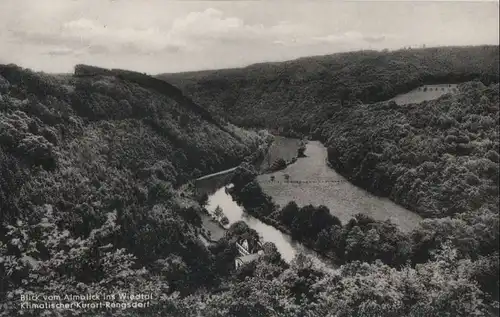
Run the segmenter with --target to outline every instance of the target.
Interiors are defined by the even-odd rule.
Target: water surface
[[[229,220],[230,224],[240,221],[244,221],[249,227],[257,231],[261,238],[261,242],[273,242],[276,246],[282,257],[286,262],[290,263],[298,253],[302,253],[311,257],[316,265],[325,268],[331,267],[327,260],[321,258],[321,256],[314,251],[307,248],[301,244],[291,239],[291,237],[275,228],[262,222],[258,219],[245,213],[242,207],[238,205],[226,191],[223,186],[210,196],[206,208],[209,212],[213,212],[217,206],[220,206]]]

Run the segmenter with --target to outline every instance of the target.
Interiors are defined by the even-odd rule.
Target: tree
[[[20,142],[18,146],[18,150],[20,154],[25,156],[33,165],[38,165],[42,166],[47,169],[51,169],[55,168],[56,164],[56,159],[53,147],[53,145],[49,142],[42,136],[36,136],[32,135],[25,138]]]
[[[270,168],[271,171],[277,171],[286,168],[287,164],[285,160],[282,158],[280,158],[273,162],[273,163]]]
[[[209,197],[207,193],[203,193],[199,198],[198,201],[200,205],[201,206],[203,207],[207,205],[208,203]]]
[[[326,228],[324,229],[323,229],[318,233],[317,238],[314,245],[318,250],[323,251],[328,251],[334,246],[334,242],[332,240],[332,229],[330,228]]]
[[[345,255],[347,261],[358,261],[362,260],[362,245],[365,235],[359,226],[355,226],[350,230],[346,239]]]
[[[254,242],[259,241],[259,234],[253,229],[249,228],[247,224],[245,222],[241,221],[236,221],[238,222],[233,223],[226,232],[225,236],[232,240],[236,241],[244,239],[249,241],[249,244],[256,243]]]
[[[235,191],[240,191],[243,187],[249,183],[254,180],[257,175],[255,171],[250,168],[246,166],[239,166],[235,171],[231,180],[231,182],[234,186]]]
[[[0,241],[0,256],[6,260],[0,278],[5,282],[2,286],[4,293],[2,297],[3,307],[0,316],[7,316],[18,315],[21,308],[17,294],[22,291],[30,293],[35,293],[41,296],[52,296],[55,288],[65,295],[76,295],[84,293],[98,293],[102,291],[99,282],[104,283],[108,289],[118,292],[132,292],[137,289],[148,292],[155,290],[166,294],[169,290],[169,285],[164,281],[147,278],[148,270],[136,266],[136,258],[124,249],[118,248],[112,243],[114,234],[120,229],[116,224],[117,212],[107,213],[107,219],[103,225],[93,230],[88,237],[83,238],[73,236],[66,230],[60,230],[57,225],[58,217],[53,211],[53,207],[45,204],[44,209],[45,213],[40,222],[33,224],[19,220],[15,225],[7,227],[6,244]],[[34,309],[27,307],[22,311],[36,314]],[[102,316],[103,311],[95,310],[95,315]],[[62,315],[69,314],[70,310],[61,311]],[[157,304],[163,299],[156,299],[152,304]]]
[[[224,215],[223,212],[222,208],[218,205],[217,205],[214,211],[214,215],[216,218],[220,218]]]
[[[293,222],[300,212],[300,210],[298,206],[294,201],[290,201],[287,205],[282,208],[279,214],[280,218],[281,221],[286,225],[290,226]]]
[[[283,259],[282,258],[281,254],[278,250],[275,244],[271,242],[265,242],[262,247],[262,249],[264,253],[263,259],[268,262],[274,264],[278,265],[282,265],[285,263]]]
[[[306,145],[304,141],[302,140],[298,149],[298,157],[304,157],[305,155]]]
[[[220,221],[221,224],[223,225],[227,225],[229,224],[229,220],[226,216],[222,216],[221,220]]]
[[[329,228],[333,226],[342,226],[341,221],[336,217],[331,214],[329,210],[326,206],[321,205],[313,209],[310,222],[309,222],[313,232],[318,233],[325,228]]]
[[[350,100],[352,92],[350,88],[346,87],[341,87],[339,90],[339,97],[341,105],[344,106],[345,102],[349,100]]]

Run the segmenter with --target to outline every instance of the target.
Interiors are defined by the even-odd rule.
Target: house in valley
[[[235,260],[235,268],[238,269],[242,266],[248,263],[252,262],[257,259],[261,256],[261,253],[254,253],[256,254],[251,254],[243,256],[237,257]],[[260,252],[262,252],[261,250]]]
[[[263,253],[262,248],[261,250],[262,245],[259,241],[252,243],[249,242],[248,239],[244,239],[237,242],[236,243],[237,248],[240,255],[235,259],[235,268],[237,269],[244,265],[253,261],[259,258]]]

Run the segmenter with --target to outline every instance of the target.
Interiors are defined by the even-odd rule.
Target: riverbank
[[[202,221],[202,227],[200,233],[206,240],[211,243],[215,243],[221,239],[225,235],[226,230],[221,224],[216,221],[212,219],[211,215],[202,211],[199,213]]]
[[[202,241],[206,246],[215,243],[222,238],[227,230],[221,223],[213,219],[213,211],[218,205],[211,204],[210,197],[216,194],[218,190],[229,184],[233,176],[235,171],[238,167],[237,166],[232,168],[202,176],[184,185],[179,191],[187,195],[191,196],[202,205],[207,204],[206,208],[202,208],[198,213],[201,219],[201,227],[199,234]],[[263,130],[258,132],[262,141],[256,151],[243,159],[243,162],[248,163],[258,169],[268,154],[275,140],[274,136],[270,135],[267,131]],[[208,201],[202,202],[205,198]]]
[[[396,104],[401,105],[416,104],[424,101],[428,101],[437,99],[446,94],[456,94],[458,91],[458,84],[438,84],[421,86],[410,91],[405,93],[399,94],[389,100],[394,101]]]
[[[270,226],[291,237],[293,236],[291,230],[277,220],[272,218],[260,215],[257,213],[249,212],[247,211],[250,215],[258,219],[264,223]],[[335,255],[331,252],[324,252],[315,247],[315,242],[308,240],[294,240],[292,237],[292,241],[296,241],[300,243],[311,250],[318,253],[321,257],[330,261],[334,265],[338,265],[341,263],[337,263]]]
[[[306,143],[305,156],[298,159],[283,170],[269,174],[261,174],[256,177],[258,189],[252,188],[246,192],[249,204],[239,197],[228,195],[224,187],[227,182],[227,175],[213,174],[214,178],[224,177],[225,181],[224,185],[212,183],[206,207],[210,213],[220,206],[229,219],[230,224],[239,221],[243,221],[256,231],[269,235],[263,240],[281,244],[278,248],[282,254],[286,253],[289,261],[296,253],[294,243],[300,243],[300,249],[309,250],[329,263],[337,265],[343,262],[345,244],[349,236],[351,228],[345,225],[359,213],[366,214],[368,223],[372,221],[378,226],[386,226],[380,230],[382,235],[391,232],[386,240],[400,235],[398,228],[406,232],[411,231],[420,221],[419,217],[387,200],[374,196],[352,184],[329,167],[324,146],[315,140]],[[298,205],[295,209],[296,224],[282,222],[281,207],[286,205],[291,201],[295,201]],[[309,228],[314,223],[338,223],[340,229],[333,229],[327,226],[324,231]],[[219,225],[207,219],[203,226],[221,236]],[[389,226],[379,224],[389,219],[397,225],[396,229]],[[315,220],[310,217],[318,211],[325,213],[325,208],[329,218],[324,214]],[[402,215],[408,218],[414,215],[414,221],[409,224],[402,221]],[[316,230],[311,236],[306,233],[312,230]],[[362,227],[366,229],[363,235],[370,231],[368,227]],[[312,214],[304,218],[301,214]],[[290,195],[290,192],[301,195]],[[277,206],[272,202],[278,202]],[[394,244],[392,240],[388,244]],[[399,247],[394,245],[395,250]]]
[[[276,228],[271,224],[266,223],[244,211],[243,207],[238,204],[223,186],[217,190],[213,194],[209,196],[206,208],[210,213],[214,211],[217,206],[221,207],[224,213],[227,217],[230,225],[240,221],[246,223],[248,227],[256,231],[259,235],[262,242],[271,242],[274,244],[284,260],[289,263],[300,253],[306,255],[311,258],[316,266],[329,270],[335,269],[330,260],[325,258],[316,252],[308,248],[297,241],[295,241],[288,235]]]
[[[378,221],[363,214],[356,214],[347,224],[343,225],[340,220],[331,214],[327,207],[309,205],[300,207],[293,201],[281,208],[273,203],[271,198],[263,192],[255,180],[249,183],[240,190],[235,189],[231,193],[233,199],[243,206],[246,213],[264,223],[268,224],[277,230],[287,234],[292,238],[316,253],[323,258],[327,258],[330,263],[337,266],[348,262],[360,260],[368,262],[380,260],[384,263],[396,266],[401,266],[411,260],[411,234],[404,233],[393,223],[385,221]]]
[[[358,214],[364,214],[378,223],[390,219],[401,231],[408,232],[418,225],[419,217],[387,200],[374,196],[352,184],[329,167],[326,157],[326,149],[318,141],[310,141],[306,144],[305,155],[283,170],[269,174],[261,174],[256,177],[257,185],[246,191],[247,200],[227,193],[224,187],[228,181],[227,175],[213,174],[214,178],[225,178],[224,185],[217,181],[211,182],[206,210],[213,212],[218,205],[227,216],[230,224],[241,220],[257,231],[269,235],[265,240],[280,244],[280,253],[286,253],[290,261],[296,252],[293,245],[300,242],[302,249],[310,250],[330,263],[337,265],[343,261],[343,244],[348,237],[351,228],[343,227]],[[334,237],[335,233],[327,226],[322,234],[318,229],[311,237],[307,233],[312,222],[338,223],[341,228],[342,236]],[[281,207],[292,201],[297,203],[294,217],[298,219],[295,226],[290,223],[284,223],[280,217]],[[302,218],[302,212],[315,214],[315,209],[324,212],[320,205],[325,206],[329,217],[323,215],[321,219]],[[219,225],[206,218],[204,226],[207,230],[215,232],[215,236],[221,236]],[[401,221],[404,216],[408,218],[414,217],[414,221],[409,224]],[[394,236],[399,236],[399,231],[392,227],[382,232],[396,230]],[[335,246],[335,240],[342,241],[341,246]]]

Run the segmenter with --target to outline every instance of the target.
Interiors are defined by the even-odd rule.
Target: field
[[[361,212],[378,220],[384,220],[389,219],[400,226],[403,231],[408,231],[414,228],[421,219],[421,217],[393,203],[389,200],[374,196],[350,183],[332,169],[326,165],[326,149],[320,142],[310,141],[307,145],[306,158],[299,158],[296,163],[289,165],[286,169],[270,174],[259,175],[257,179],[264,192],[272,197],[276,203],[283,206],[293,199],[300,207],[308,204],[328,206],[332,214],[345,223],[354,215]],[[286,179],[288,174],[288,182]]]
[[[269,168],[273,162],[282,157],[285,161],[289,161],[296,157],[297,157],[298,149],[300,145],[301,139],[284,138],[286,137],[275,136],[275,138],[266,155],[261,165],[259,170],[262,172]]]
[[[450,93],[454,93],[458,92],[456,84],[441,84],[437,85],[428,85],[420,87],[411,91],[407,93],[398,95],[390,100],[395,101],[399,105],[404,105],[414,103],[418,103],[429,100],[433,100],[438,98],[445,94]]]

